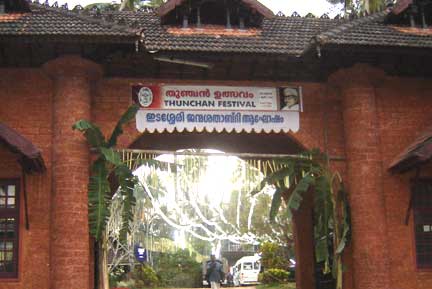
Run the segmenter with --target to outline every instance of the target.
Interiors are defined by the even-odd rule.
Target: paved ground
[[[239,287],[221,287],[221,289],[256,289],[256,287],[254,286],[243,286]],[[181,288],[184,289],[209,289],[209,287],[205,287],[203,288]]]

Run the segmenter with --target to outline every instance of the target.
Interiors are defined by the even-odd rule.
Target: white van
[[[261,267],[261,263],[260,261],[261,257],[256,255],[257,256],[247,256],[243,257],[236,262],[233,268],[233,280],[234,286],[238,286],[252,284],[258,284],[258,276],[260,272]]]

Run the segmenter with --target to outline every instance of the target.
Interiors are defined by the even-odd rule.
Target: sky
[[[258,0],[272,10],[275,14],[280,11],[286,15],[289,16],[295,11],[302,16],[304,16],[310,12],[317,16],[321,16],[322,14],[327,13],[331,16],[334,16],[339,13],[341,9],[333,6],[325,0]],[[110,3],[115,1],[109,0],[58,0],[59,6],[67,2],[70,9],[74,7],[78,4],[84,6],[91,3],[104,2]],[[50,0],[50,4],[56,1],[56,0]]]

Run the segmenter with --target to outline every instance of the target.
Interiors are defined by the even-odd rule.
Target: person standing
[[[207,274],[207,279],[210,283],[212,289],[219,289],[224,277],[223,267],[220,261],[216,260],[216,256],[212,254],[210,258],[212,259],[208,262],[206,270]]]

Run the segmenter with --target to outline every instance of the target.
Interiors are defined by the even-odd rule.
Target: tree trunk
[[[108,245],[106,232],[102,234],[102,239],[98,242],[99,244],[99,248],[98,273],[98,278],[99,280],[98,285],[99,283],[98,289],[109,289],[109,283],[108,262]]]
[[[370,13],[370,5],[369,0],[363,0],[364,6],[364,10],[368,13]]]

